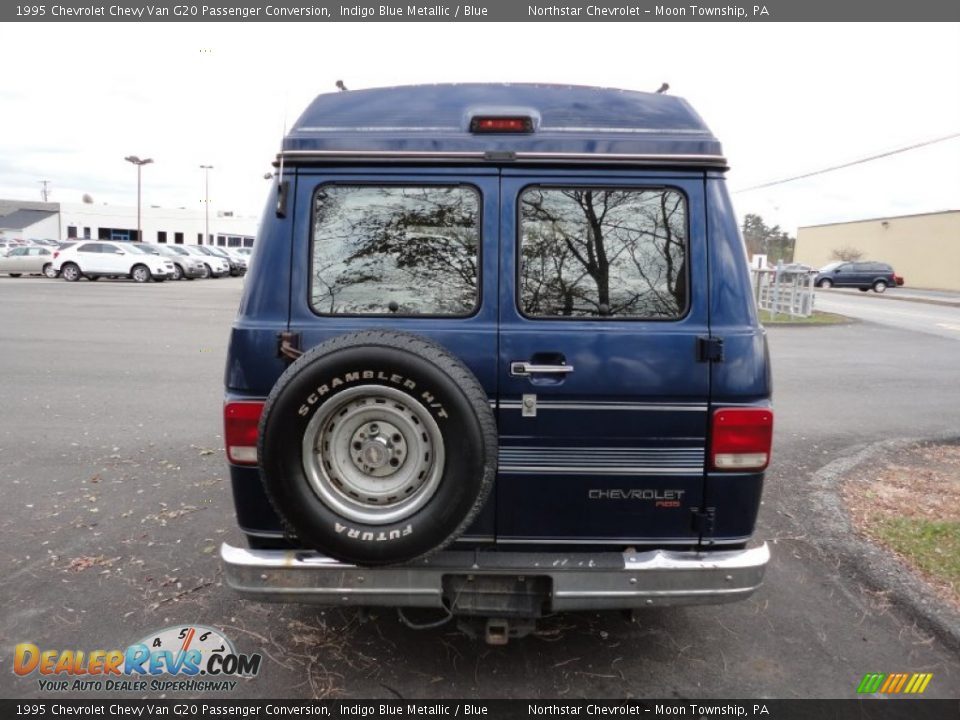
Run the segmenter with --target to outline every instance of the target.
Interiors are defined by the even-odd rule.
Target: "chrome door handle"
[[[574,371],[573,365],[542,365],[525,362],[521,362],[515,361],[510,363],[510,375],[518,377],[527,377],[533,374],[566,374]]]

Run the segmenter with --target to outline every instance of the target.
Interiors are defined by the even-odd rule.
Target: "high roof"
[[[319,95],[306,109],[283,141],[285,157],[388,155],[466,157],[483,157],[485,153],[514,153],[518,159],[555,159],[601,155],[611,159],[715,166],[725,165],[720,144],[688,102],[676,96],[594,87],[528,84],[436,84],[339,92]],[[470,119],[477,115],[501,116],[524,115],[533,118],[534,132],[526,134],[471,134]]]

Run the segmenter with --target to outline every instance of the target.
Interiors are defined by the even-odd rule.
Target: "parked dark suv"
[[[769,556],[767,544],[751,542],[772,443],[771,379],[765,334],[757,320],[745,253],[726,188],[720,144],[686,102],[678,97],[587,87],[461,84],[351,91],[317,97],[284,139],[273,198],[265,212],[231,338],[226,369],[225,440],[238,521],[251,549],[222,546],[227,584],[252,598],[349,606],[412,606],[440,608],[496,642],[525,633],[543,612],[728,602],[748,597],[761,582]]]
[[[829,264],[821,268],[814,281],[816,286],[827,289],[834,287],[855,287],[864,292],[872,288],[876,293],[884,293],[888,287],[895,287],[903,284],[903,279],[896,275],[892,267],[886,263],[867,261],[848,262],[838,261]]]

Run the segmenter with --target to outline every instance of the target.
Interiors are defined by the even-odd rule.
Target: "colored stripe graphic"
[[[880,693],[885,694],[922,694],[933,677],[932,673],[894,673],[890,674],[880,673],[866,673],[857,688],[857,693],[866,694]]]
[[[915,675],[915,680],[911,678],[911,684],[913,687],[905,691],[914,694],[920,694],[924,692],[932,677],[932,673],[920,673]]]
[[[899,679],[900,675],[896,673],[888,675],[879,692],[882,693],[887,693],[891,691],[891,689],[896,683]]]
[[[886,675],[882,673],[866,673],[857,689],[857,693],[864,693],[871,694],[877,692]]]

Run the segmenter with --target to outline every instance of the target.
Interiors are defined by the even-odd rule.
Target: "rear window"
[[[673,189],[529,188],[521,193],[519,208],[520,220],[519,303],[522,314],[539,318],[593,318],[671,320],[685,316],[688,306],[688,230],[686,197]]]
[[[314,311],[321,314],[357,314],[411,316],[467,316],[474,312],[479,302],[480,195],[476,188],[465,186],[410,186],[338,185],[322,185],[314,196],[310,299]]]

